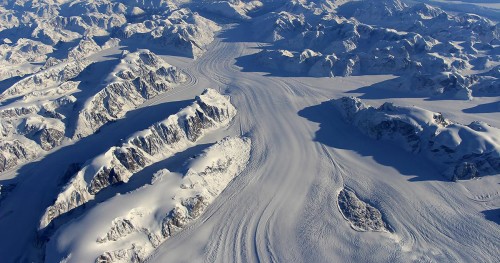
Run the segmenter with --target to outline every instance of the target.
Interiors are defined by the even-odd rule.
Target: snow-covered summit
[[[65,237],[64,232],[71,232],[73,228],[64,228],[47,247],[48,260],[60,261],[62,257],[68,262],[94,261],[101,262],[129,262],[134,260],[142,262],[157,248],[164,242],[181,231],[202,215],[234,178],[238,176],[246,167],[250,157],[250,150],[251,142],[249,138],[227,137],[212,145],[197,156],[186,165],[187,172],[183,174],[176,173],[163,169],[155,172],[152,182],[134,191],[114,197],[104,203],[93,208],[82,220],[78,220],[77,224],[85,224],[90,221],[94,222],[87,227],[83,237],[70,235],[76,238],[72,241],[81,244],[76,247],[61,249],[69,252],[65,255],[58,255],[54,249],[55,241]],[[100,211],[111,206],[120,208],[103,216]],[[96,215],[101,223],[95,224]],[[77,242],[79,238],[84,242]]]
[[[86,136],[94,132],[103,125],[111,121],[121,118],[129,111],[135,108],[147,100],[152,98],[171,89],[177,85],[186,81],[186,75],[176,68],[167,63],[155,54],[147,50],[141,50],[131,53],[125,53],[120,61],[104,80],[101,84],[104,88],[88,99],[79,113],[77,125],[74,137],[79,137]]]
[[[101,155],[89,160],[83,168],[74,175],[58,196],[54,204],[47,209],[40,223],[40,229],[46,228],[55,218],[92,200],[96,194],[107,187],[118,183],[127,182],[132,175],[142,170],[147,166],[171,156],[187,148],[208,132],[227,125],[236,114],[236,110],[230,102],[228,97],[221,95],[212,89],[208,89],[195,99],[193,104],[142,131],[138,131],[125,140],[122,145],[111,148]]]
[[[283,11],[269,13],[254,20],[255,35],[264,41],[271,42],[272,46],[262,48],[264,49],[253,57],[274,74],[278,68],[279,74],[298,74],[302,76],[322,77],[391,74],[400,76],[400,80],[394,85],[388,88],[403,92],[411,92],[418,95],[436,98],[471,99],[476,90],[481,88],[483,79],[477,78],[471,70],[483,67],[483,61],[488,61],[488,68],[499,64],[497,53],[500,31],[496,22],[477,15],[448,13],[438,8],[424,4],[408,5],[401,1],[392,0],[382,1],[367,1],[346,2],[335,9],[336,13],[315,12],[315,7],[303,4],[304,10],[299,11],[283,8]],[[301,59],[303,52],[313,52],[317,55],[311,60]],[[499,94],[499,87],[495,82],[493,87],[487,89],[489,93]],[[491,86],[488,80],[484,80],[486,86]]]
[[[202,8],[207,11],[213,13],[226,17],[239,20],[248,20],[252,18],[247,13],[257,10],[263,6],[263,2],[256,0],[224,0],[222,1],[202,1]]]
[[[415,107],[397,106],[391,103],[385,103],[378,108],[367,105],[357,98],[351,97],[343,97],[332,102],[345,120],[353,125],[366,135],[374,139],[393,141],[407,151],[422,154],[438,165],[446,177],[453,180],[468,179],[481,176],[498,174],[500,170],[500,129],[491,126],[483,122],[476,121],[466,125],[460,124],[444,118],[442,114]]]
[[[96,93],[86,98],[78,95],[83,82],[74,80],[84,72],[93,68],[94,62],[88,59],[60,61],[44,70],[22,79],[4,91],[0,96],[0,101],[4,102],[9,100],[14,102],[0,107],[2,138],[0,145],[4,150],[0,155],[3,163],[0,167],[0,171],[4,171],[31,160],[60,145],[65,141],[75,140],[92,134],[105,124],[118,119],[147,100],[172,89],[187,79],[186,75],[149,50],[140,50],[130,53],[125,52],[116,66],[101,73],[105,76],[102,81],[97,87],[93,87]],[[89,38],[88,43],[81,43],[78,53],[86,53],[88,45],[92,46],[96,43]]]
[[[0,257],[2,262],[292,262],[494,262],[498,255],[499,168],[500,86],[500,40],[498,4],[468,1],[347,0],[0,0]],[[342,98],[321,103],[327,98]]]

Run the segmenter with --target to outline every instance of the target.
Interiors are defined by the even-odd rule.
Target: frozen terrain
[[[385,89],[403,90],[415,95],[442,98],[471,99],[473,95],[487,93],[498,95],[498,83],[486,83],[474,72],[487,70],[500,63],[498,56],[498,39],[500,35],[500,29],[496,22],[476,15],[463,13],[455,14],[424,4],[408,5],[400,1],[352,1],[341,6],[333,13],[327,8],[320,9],[312,3],[297,1],[291,6],[286,5],[277,12],[273,12],[255,19],[256,29],[263,40],[273,43],[254,56],[262,65],[276,75],[323,76],[343,76],[375,74],[398,74],[398,78]],[[300,13],[294,12],[296,8],[302,9]],[[487,92],[483,86],[491,86]]]
[[[0,96],[0,101],[13,101],[8,104],[0,107],[2,134],[0,161],[1,159],[0,171],[8,170],[24,162],[29,161],[61,144],[65,141],[69,141],[87,136],[91,134],[107,123],[122,117],[129,111],[151,98],[172,88],[178,84],[186,81],[186,76],[177,69],[166,63],[156,55],[148,50],[141,50],[130,54],[124,54],[115,68],[106,76],[102,76],[102,81],[89,81],[102,89],[89,94],[87,98],[82,96],[88,80],[76,80],[86,75],[85,70],[95,71],[95,63],[89,60],[74,60],[54,66],[21,80],[4,91]]]
[[[170,237],[179,232],[191,222],[199,217],[228,184],[235,177],[246,167],[250,154],[250,142],[249,138],[227,137],[206,149],[203,153],[189,162],[186,167],[187,171],[184,175],[170,172],[166,168],[155,172],[151,183],[132,192],[117,196],[94,208],[82,221],[71,223],[57,235],[72,239],[57,245],[59,239],[54,239],[56,243],[48,246],[64,246],[67,254],[63,258],[68,261],[77,262],[113,262],[134,261],[134,257],[143,262],[148,254]],[[63,259],[56,254],[48,254],[46,261],[51,262],[57,262]],[[103,212],[109,209],[113,209],[113,213]],[[112,218],[102,217],[103,213],[108,215]],[[104,223],[97,225],[96,220]],[[54,252],[59,250],[48,250]]]
[[[0,262],[412,262],[498,262],[500,237],[500,52],[499,8],[475,1],[323,0],[188,0],[184,1],[92,0],[0,1],[0,239]]]
[[[64,214],[87,203],[97,194],[108,187],[116,184],[128,182],[131,176],[148,166],[186,149],[201,138],[208,131],[227,125],[236,113],[235,108],[230,104],[229,100],[212,89],[209,89],[199,96],[193,104],[142,131],[138,131],[129,137],[118,147],[112,147],[104,153],[87,162],[85,166],[75,174],[61,192],[53,205],[49,207],[42,218],[40,228],[45,228],[55,219]]]
[[[332,102],[345,120],[358,128],[361,132],[374,139],[394,141],[407,151],[415,153],[421,153],[441,166],[446,177],[453,180],[473,178],[486,175],[495,175],[500,173],[500,145],[499,147],[500,130],[482,122],[473,122],[467,125],[463,125],[446,119],[441,114],[414,107],[399,107],[389,103],[385,103],[378,108],[374,108],[353,97],[344,97]]]

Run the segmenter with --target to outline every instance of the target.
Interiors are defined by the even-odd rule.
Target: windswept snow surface
[[[60,145],[42,153],[41,158],[14,166],[0,174],[0,262],[95,262],[97,257],[104,262],[469,262],[498,262],[500,238],[500,176],[492,172],[472,179],[453,181],[443,175],[442,160],[405,150],[397,141],[372,139],[363,129],[346,121],[331,101],[353,96],[376,110],[394,107],[393,115],[420,123],[420,127],[434,128],[434,113],[453,121],[453,127],[439,127],[445,134],[440,143],[450,147],[466,137],[467,145],[457,145],[461,153],[494,148],[498,152],[500,119],[498,88],[498,21],[447,9],[398,1],[262,0],[262,7],[251,1],[216,1],[226,9],[208,7],[213,1],[140,1],[134,0],[104,1],[3,1],[0,18],[1,51],[24,56],[10,65],[0,84],[2,95],[0,109],[11,108],[17,123],[0,120],[0,135],[15,136],[20,142],[27,133],[12,132],[63,128],[60,122],[39,114],[41,102],[47,98],[52,108],[63,107],[64,137],[73,138],[79,114],[95,95],[108,85],[107,78],[130,54],[146,48],[185,74],[185,81],[153,97],[144,96],[125,112],[86,136]],[[196,97],[210,87],[228,98],[237,111],[233,119],[173,154],[156,159],[146,167],[127,174],[128,181],[107,186],[92,200],[51,227],[39,229],[41,218],[74,175],[109,150],[128,144],[130,135],[145,136],[148,128],[192,104]],[[15,90],[18,84],[40,74],[59,70],[72,61],[68,56],[70,49],[75,57],[89,53],[90,69],[56,88],[33,85]],[[408,72],[392,71],[403,58],[422,59],[429,65],[452,65],[447,69],[426,68],[432,75],[421,75],[417,68],[407,67]],[[389,64],[367,64],[382,66],[365,76],[355,56],[370,50]],[[312,45],[316,39],[339,39],[339,43],[319,41],[345,51],[336,55],[341,74],[329,74],[332,64],[316,62],[328,58],[336,62],[329,49]],[[460,97],[417,93],[408,85],[414,82],[441,91],[444,86],[466,91]],[[354,49],[349,39],[355,31],[364,36],[362,42],[377,39],[369,49]],[[262,54],[279,55],[278,63],[259,64]],[[415,28],[422,30],[420,35],[404,42]],[[302,72],[312,68],[321,74],[311,76]],[[365,12],[354,12],[365,5],[375,7]],[[474,89],[462,89],[468,81],[474,81]],[[440,31],[442,26],[455,26],[453,31]],[[400,57],[401,46],[412,52]],[[237,162],[227,162],[227,156],[237,156]],[[406,73],[416,74],[417,78],[401,78]],[[197,198],[197,193],[205,193],[208,201]],[[41,140],[33,137],[30,141],[41,147]],[[111,96],[121,103],[123,96]],[[327,30],[340,25],[340,31]],[[12,63],[2,57],[1,64]],[[9,72],[9,67],[23,69]],[[279,46],[286,40],[291,45]]]
[[[344,78],[315,78],[271,77],[259,72],[243,72],[232,64],[238,57],[255,53],[256,44],[243,41],[215,42],[212,50],[197,63],[197,70],[226,86],[239,110],[238,117],[244,130],[249,132],[253,147],[249,166],[230,189],[213,204],[214,209],[210,216],[204,215],[190,227],[161,245],[147,262],[202,262],[206,260],[218,262],[251,262],[264,261],[287,262],[322,262],[371,261],[375,262],[442,261],[493,261],[498,255],[496,246],[499,230],[496,222],[486,219],[482,211],[496,210],[499,204],[498,176],[483,177],[479,180],[452,182],[444,178],[429,160],[414,155],[394,146],[366,137],[336,115],[333,105],[324,102],[350,94],[363,94],[352,91],[377,82],[391,80],[391,76],[354,77]],[[391,228],[391,232],[356,232],[339,211],[337,203],[339,190],[347,187],[356,191],[358,198],[377,208]],[[395,103],[418,106],[440,112],[453,119],[468,123],[479,118],[498,126],[498,112],[487,114],[464,114],[462,110],[493,101],[488,98],[465,102],[445,101],[436,102],[417,98],[391,98]],[[244,26],[236,26],[233,30],[227,29],[225,34],[237,39],[243,39]],[[370,99],[366,101],[380,106],[381,99]]]
[[[112,147],[104,153],[86,162],[87,165],[75,174],[59,194],[54,204],[48,207],[40,222],[40,228],[44,229],[55,219],[93,200],[95,196],[110,186],[121,183],[127,183],[133,174],[139,172],[151,164],[167,158],[186,149],[208,132],[227,125],[235,116],[236,110],[227,97],[221,95],[212,89],[208,89],[195,99],[193,104],[185,108],[163,120],[154,124],[146,129],[135,133],[129,137],[119,147]]]
[[[246,166],[250,156],[250,142],[249,138],[227,137],[208,148],[201,154],[187,164],[187,171],[184,175],[164,169],[157,171],[154,175],[151,183],[132,192],[116,196],[102,204],[97,206],[80,220],[73,221],[55,235],[52,242],[48,246],[47,262],[58,262],[63,258],[68,262],[131,262],[135,255],[141,262],[157,247],[166,240],[188,226],[194,220],[204,213],[206,208]],[[64,250],[65,254],[59,255],[60,251]]]
[[[374,108],[353,97],[344,97],[332,102],[345,120],[358,128],[361,132],[374,139],[393,141],[409,152],[421,153],[440,166],[444,175],[453,180],[464,179],[469,179],[480,176],[500,174],[500,147],[499,143],[500,129],[493,127],[483,122],[473,122],[467,125],[456,123],[443,117],[443,115],[416,107],[406,107],[396,106],[391,103],[385,103],[378,108]]]
[[[148,50],[141,50],[131,53],[125,52],[116,67],[110,72],[106,72],[107,68],[96,67],[96,62],[86,59],[74,59],[60,65],[55,65],[21,80],[4,91],[0,96],[0,102],[13,101],[4,106],[0,104],[0,124],[2,128],[0,144],[0,171],[6,171],[20,164],[31,160],[60,145],[65,141],[73,141],[92,134],[105,124],[123,117],[126,113],[140,105],[145,101],[169,90],[174,88],[177,84],[186,82],[186,75],[176,68],[163,61],[160,57]],[[86,90],[88,81],[84,79],[85,71],[96,73],[98,70],[105,71],[97,74],[104,75],[102,81],[97,77],[90,82],[96,86]],[[81,93],[90,93],[88,99]]]

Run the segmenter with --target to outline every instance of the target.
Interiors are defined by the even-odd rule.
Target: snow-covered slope
[[[500,174],[500,129],[492,127],[484,122],[473,122],[467,125],[460,124],[446,119],[441,114],[415,107],[408,107],[396,106],[391,103],[385,103],[378,108],[372,107],[353,97],[344,97],[332,102],[346,121],[353,124],[363,133],[372,138],[379,140],[392,140],[406,150],[415,153],[421,153],[440,166],[446,177],[453,180],[462,179],[469,179],[480,176]]]
[[[185,8],[179,9],[174,6],[166,15],[149,19],[136,23],[128,23],[113,33],[113,35],[123,39],[126,44],[166,49],[177,54],[186,55],[190,57],[196,58],[205,52],[207,45],[213,41],[214,35],[220,28],[217,24]]]
[[[409,6],[398,0],[382,1],[353,1],[340,6],[335,14],[328,12],[317,12],[314,6],[301,5],[302,12],[286,11],[276,12],[256,19],[254,31],[262,40],[272,42],[273,46],[265,48],[254,57],[272,73],[307,76],[344,76],[374,74],[392,74],[401,76],[399,83],[389,88],[407,91],[420,95],[442,98],[470,99],[476,83],[483,80],[470,73],[470,70],[484,67],[484,62],[488,61],[490,67],[499,63],[498,54],[500,30],[496,22],[476,15],[468,14],[453,14],[425,4]],[[499,86],[496,82],[490,91],[498,94]]]
[[[207,208],[227,186],[233,178],[239,175],[246,166],[250,156],[250,142],[249,138],[227,137],[209,147],[201,154],[192,159],[187,165],[185,174],[174,173],[164,169],[157,171],[154,175],[151,183],[129,193],[117,196],[94,208],[82,219],[72,223],[70,227],[61,229],[47,247],[47,261],[59,262],[63,257],[68,262],[139,262],[143,262],[151,252],[166,240],[188,226],[194,220],[204,213]],[[112,208],[112,212],[103,217],[102,211]],[[68,240],[62,248],[59,244],[63,239]],[[85,232],[74,231],[78,229]]]
[[[186,76],[177,69],[164,61],[155,54],[147,50],[141,50],[136,52],[128,54],[124,54],[117,66],[114,68],[101,84],[104,88],[87,100],[83,108],[79,113],[75,136],[78,137],[86,136],[94,132],[103,125],[111,121],[121,118],[129,111],[137,107],[147,100],[152,98],[173,88],[175,84],[186,82]]]
[[[498,262],[500,194],[500,109],[499,10],[449,1],[369,0],[18,0],[2,0],[0,6],[0,262],[431,262]]]
[[[151,49],[159,48],[191,57],[197,57],[205,51],[206,47],[213,39],[214,33],[220,29],[215,23],[185,8],[179,8],[175,2],[162,0],[154,1],[131,1],[127,0],[113,1],[109,0],[89,1],[75,0],[77,1],[16,1],[3,3],[0,11],[0,80],[19,77],[39,71],[47,58],[75,58],[80,59],[97,51],[115,46],[119,44]],[[93,40],[100,39],[102,47]]]
[[[94,196],[109,186],[120,183],[126,183],[134,173],[138,172],[150,165],[173,155],[189,147],[207,132],[226,125],[236,115],[236,109],[230,104],[229,99],[219,94],[214,89],[207,89],[192,105],[183,109],[177,113],[147,128],[132,135],[124,141],[122,145],[110,149],[101,155],[87,161],[85,166],[79,171],[74,176],[63,189],[52,206],[48,207],[40,222],[40,229],[47,227],[54,219],[92,200]]]
[[[256,0],[227,0],[225,1],[202,1],[202,9],[207,11],[213,13],[229,18],[240,20],[248,20],[252,18],[247,13],[257,10],[263,6],[263,2]]]
[[[1,123],[2,131],[0,145],[2,149],[0,156],[0,172],[11,169],[17,165],[31,160],[60,145],[65,140],[75,140],[92,134],[106,123],[119,119],[145,101],[174,88],[178,84],[186,81],[186,75],[176,68],[170,65],[149,50],[140,50],[129,54],[125,52],[117,65],[106,73],[101,83],[95,81],[98,87],[91,87],[97,92],[88,98],[80,96],[85,86],[81,80],[77,80],[85,70],[91,71],[94,62],[89,59],[75,59],[59,63],[19,81],[4,91],[0,96],[0,102],[14,101],[4,106],[0,106]],[[80,43],[76,57],[84,57],[83,53],[87,54],[94,46],[95,42],[91,40],[85,40]],[[79,103],[83,103],[83,108],[77,112]]]

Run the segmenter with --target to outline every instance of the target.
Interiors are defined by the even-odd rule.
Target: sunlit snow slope
[[[438,1],[411,1],[289,0],[155,1],[119,0],[81,1],[51,0],[29,1],[0,1],[0,262],[384,262],[498,262],[500,238],[500,33],[497,8],[478,7],[477,14],[464,12],[464,6]]]

